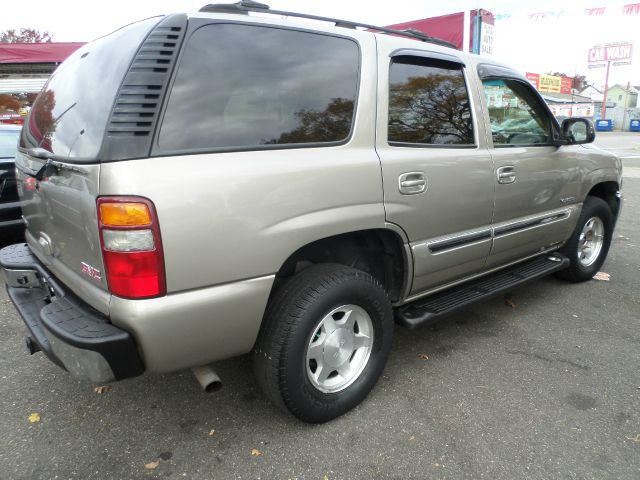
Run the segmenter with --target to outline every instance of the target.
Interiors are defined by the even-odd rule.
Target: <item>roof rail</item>
[[[209,13],[228,13],[243,14],[247,15],[250,12],[309,19],[333,23],[335,26],[354,29],[361,28],[410,38],[451,48],[456,48],[454,45],[444,40],[431,37],[424,33],[413,29],[405,30],[397,30],[373,25],[326,17],[286,11],[272,10],[268,5],[251,0],[241,0],[236,3],[218,4],[210,4],[203,7],[198,11]]]

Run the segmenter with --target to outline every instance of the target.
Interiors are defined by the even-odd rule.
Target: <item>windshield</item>
[[[99,152],[106,127],[115,97],[125,74],[140,44],[150,30],[161,18],[155,17],[125,27],[111,34],[85,45],[69,57],[54,73],[36,100],[25,125],[20,146],[27,148],[41,147],[58,157],[88,161],[95,160]]]
[[[20,129],[4,129],[0,126],[0,158],[14,158],[16,154],[16,149],[20,132]]]

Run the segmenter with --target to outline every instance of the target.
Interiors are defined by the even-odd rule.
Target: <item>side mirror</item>
[[[590,120],[582,118],[567,118],[562,123],[562,134],[569,144],[584,144],[593,142],[595,138],[595,130],[594,125]]]

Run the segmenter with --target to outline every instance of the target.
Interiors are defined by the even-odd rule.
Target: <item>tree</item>
[[[585,75],[580,75],[576,74],[573,79],[572,88],[580,92],[581,91],[585,89],[588,85],[587,79]]]
[[[13,95],[7,94],[0,94],[0,111],[7,110],[18,112],[21,107],[21,103]]]
[[[266,144],[279,144],[325,142],[340,140],[346,138],[350,131],[353,114],[354,102],[351,100],[339,98],[333,98],[323,111],[318,111],[310,109],[303,109],[295,113],[298,120],[298,126],[294,130],[282,133],[279,138],[270,140],[263,142]]]
[[[0,43],[51,43],[53,38],[49,31],[40,32],[39,30],[28,28],[21,28],[18,34],[14,28],[0,33]]]
[[[460,144],[469,143],[473,137],[470,108],[463,78],[444,74],[434,74],[426,77],[410,77],[403,83],[395,83],[390,86],[389,115],[389,139],[393,141],[430,144]]]

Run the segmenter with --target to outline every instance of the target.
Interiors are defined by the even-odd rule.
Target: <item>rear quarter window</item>
[[[233,24],[212,24],[201,27],[192,34],[185,47],[168,102],[158,138],[158,152],[165,153],[266,148],[287,145],[329,144],[343,142],[349,138],[353,122],[358,84],[360,57],[358,45],[353,40],[321,34],[278,28]]]

